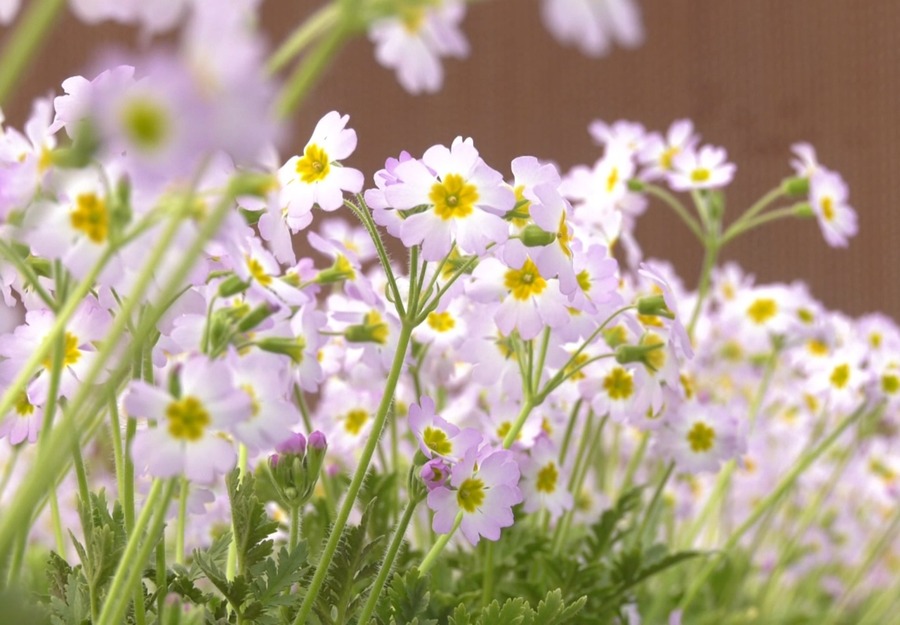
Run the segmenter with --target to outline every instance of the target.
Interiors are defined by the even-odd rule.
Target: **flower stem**
[[[130,534],[129,539],[109,588],[106,600],[96,625],[115,625],[122,622],[127,607],[128,595],[124,589],[132,587],[139,581],[150,555],[156,544],[164,525],[168,504],[174,493],[177,480],[171,479],[164,483],[155,479],[134,529]]]
[[[37,55],[37,50],[59,15],[66,0],[31,0],[28,11],[21,19],[3,51],[0,61],[0,104],[5,104],[8,97],[13,89],[17,86],[19,78],[26,67]]]
[[[373,585],[358,622],[363,625],[368,623],[375,609],[377,602],[393,566],[394,561],[401,546],[408,526],[420,499],[411,496],[396,527],[391,542],[386,553],[378,575]]]
[[[292,553],[298,543],[300,528],[300,505],[292,505],[290,509],[289,545],[290,550]]]
[[[266,68],[270,74],[275,74],[286,66],[308,46],[324,33],[334,28],[340,16],[339,5],[335,1],[321,8],[302,22],[271,56],[267,63]]]
[[[638,543],[643,542],[644,537],[650,520],[655,513],[660,501],[663,490],[673,472],[675,465],[674,461],[670,461],[668,464],[664,474],[656,488],[649,504],[646,510],[636,536]]]
[[[418,568],[423,575],[431,569],[436,561],[437,557],[442,551],[460,525],[463,519],[463,513],[461,509],[457,514],[453,525],[448,533],[440,535]]]
[[[683,597],[679,605],[680,610],[685,610],[693,601],[706,581],[712,573],[721,556],[729,553],[748,530],[764,515],[774,508],[802,474],[855,422],[866,412],[868,404],[864,402],[857,410],[841,422],[837,428],[814,448],[806,452],[768,495],[762,499],[747,518],[732,534],[722,549],[717,553],[718,557],[712,557],[707,563]]]
[[[276,105],[278,116],[286,119],[299,106],[313,86],[321,73],[325,70],[331,61],[349,37],[349,30],[345,24],[337,22],[297,68],[284,87]]]
[[[700,227],[696,220],[692,217],[686,207],[673,195],[663,188],[656,185],[648,184],[643,188],[647,193],[661,200],[672,209],[698,239],[702,242],[704,237]]]
[[[186,477],[180,478],[180,488],[178,502],[178,512],[176,533],[175,540],[175,563],[181,565],[185,564],[185,535],[187,511],[187,504],[190,484]]]
[[[315,574],[309,585],[306,595],[294,622],[295,625],[302,625],[306,623],[325,577],[367,471],[383,430],[389,410],[393,401],[394,392],[402,370],[408,349],[413,326],[409,319],[404,319],[392,364],[381,401],[376,414],[371,432],[334,524],[327,543],[318,563]]]

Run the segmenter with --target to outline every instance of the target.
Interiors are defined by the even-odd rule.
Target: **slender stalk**
[[[753,219],[736,222],[725,233],[721,240],[721,244],[725,244],[738,236],[767,223],[778,220],[790,217],[797,217],[797,206],[789,206],[768,212]]]
[[[368,624],[392,568],[394,561],[401,546],[407,529],[416,507],[421,500],[415,497],[411,497],[407,504],[401,517],[395,528],[393,536],[382,563],[381,568],[371,590],[358,622],[361,625]]]
[[[61,519],[59,509],[57,490],[55,487],[50,494],[50,501],[51,515],[53,530],[57,551],[61,555],[65,553],[65,543],[63,535]]]
[[[41,285],[38,277],[33,270],[13,249],[9,244],[4,241],[0,241],[0,254],[13,264],[25,279],[23,287],[31,286],[35,292],[46,306],[52,311],[56,311],[58,304],[50,294]]]
[[[385,387],[383,396],[375,417],[371,432],[333,527],[327,543],[321,555],[306,595],[295,620],[295,625],[304,625],[307,621],[332,559],[350,514],[383,430],[389,409],[393,401],[394,392],[401,373],[408,349],[413,326],[407,319],[403,321],[394,358]]]
[[[514,443],[532,410],[536,405],[531,397],[526,397],[519,414],[509,430],[503,440],[503,448],[508,449]]]
[[[37,51],[45,38],[52,28],[64,5],[65,0],[33,0],[27,5],[28,9],[11,36],[0,57],[0,105],[5,104],[11,92],[17,85],[22,72],[37,55]]]
[[[180,488],[178,500],[178,511],[176,532],[175,539],[175,563],[181,565],[185,564],[185,536],[187,512],[187,504],[189,493],[190,484],[186,477],[180,477]]]
[[[715,266],[718,254],[721,245],[711,237],[704,242],[705,251],[698,288],[697,297],[689,322],[686,329],[689,337],[693,339],[694,330],[702,309],[703,304],[707,296],[711,282],[712,271]]]
[[[167,507],[174,493],[177,480],[171,479],[164,483],[159,480],[155,480],[133,531],[130,535],[118,567],[110,585],[103,608],[96,625],[116,625],[122,622],[128,603],[128,594],[124,589],[133,587],[139,580],[148,559],[157,542],[164,525]]]
[[[765,514],[776,505],[793,486],[796,481],[842,434],[865,413],[868,406],[865,402],[852,414],[842,421],[836,429],[815,447],[804,454],[800,459],[781,480],[772,492],[760,501],[753,511],[730,537],[720,552],[718,557],[712,557],[694,580],[679,604],[680,609],[685,610],[693,601],[713,571],[721,555],[729,553],[748,530]]]
[[[729,229],[733,228],[751,220],[771,204],[785,195],[784,187],[781,184],[766,193],[736,220]]]
[[[564,465],[566,460],[568,449],[577,419],[583,402],[583,398],[579,398],[575,403],[570,413],[570,414],[567,426],[560,448],[560,452],[558,458],[560,465]]]
[[[124,491],[124,465],[123,446],[120,419],[116,399],[114,398],[109,402],[110,434],[113,450],[114,465],[117,487],[117,496],[122,499]]]
[[[279,47],[267,62],[266,69],[271,74],[275,74],[286,66],[308,46],[324,33],[334,28],[340,16],[339,5],[334,2],[321,8],[301,23],[298,27]]]
[[[646,510],[636,536],[638,542],[643,542],[644,536],[651,518],[655,513],[660,501],[663,490],[671,476],[675,465],[674,461],[670,461],[668,464],[663,476],[660,480],[648,506]]]
[[[442,551],[462,522],[464,513],[460,510],[457,515],[449,533],[440,535],[418,568],[423,575],[431,569],[436,561],[438,556]]]
[[[279,97],[276,107],[279,117],[286,118],[295,110],[304,99],[316,81],[349,37],[349,32],[346,26],[338,22],[310,52],[303,62],[297,68],[284,87]]]
[[[157,586],[156,623],[164,623],[165,604],[167,587],[167,573],[166,550],[164,533],[156,548],[156,584]]]
[[[687,209],[676,197],[663,188],[656,185],[646,184],[643,189],[649,194],[661,200],[672,209],[698,239],[702,242],[704,237],[700,226]]]
[[[297,545],[299,540],[300,526],[300,506],[294,504],[290,509],[289,546],[289,548],[292,552]]]
[[[482,587],[482,606],[485,607],[489,604],[493,595],[494,575],[494,541],[487,541],[485,545],[485,551],[484,576]]]

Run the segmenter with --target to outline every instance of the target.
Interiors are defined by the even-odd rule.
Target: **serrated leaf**
[[[232,509],[234,540],[237,547],[240,572],[245,573],[272,553],[274,543],[268,537],[278,529],[278,524],[267,516],[264,507],[255,494],[255,479],[250,472],[245,472],[243,478],[237,468],[225,478]]]
[[[521,598],[513,598],[508,600],[501,606],[496,600],[482,610],[480,621],[481,625],[520,625],[524,620],[526,611],[530,611],[530,608],[525,600]]]
[[[535,609],[531,622],[535,625],[559,625],[569,620],[582,609],[587,600],[587,597],[582,597],[566,606],[563,600],[561,589],[557,589],[547,593],[544,599],[540,601],[536,610]]]
[[[465,605],[461,603],[454,609],[453,613],[449,619],[449,625],[472,625],[471,617]]]
[[[48,558],[46,574],[48,579],[50,595],[60,599],[64,598],[69,576],[72,574],[72,568],[64,558],[54,551],[51,551]]]
[[[259,578],[253,589],[254,596],[264,604],[269,605],[274,598],[301,580],[309,568],[308,557],[308,550],[305,541],[300,541],[292,551],[288,550],[287,546],[282,546],[278,554],[277,561],[273,558],[268,558],[264,563],[261,573],[265,578]]]
[[[395,622],[402,623],[410,621],[424,613],[428,607],[430,596],[427,578],[423,577],[417,568],[413,568],[405,574],[394,576],[388,594],[391,609],[390,613]]]

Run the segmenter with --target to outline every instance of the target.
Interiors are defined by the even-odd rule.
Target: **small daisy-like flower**
[[[668,174],[668,181],[671,187],[678,191],[686,191],[702,189],[713,189],[727,186],[732,181],[736,168],[734,164],[727,162],[726,149],[707,145],[702,147],[698,151],[690,150],[684,151],[675,156],[673,160],[673,171]]]
[[[543,20],[547,28],[555,38],[563,44],[577,46],[582,53],[588,56],[598,57],[607,54],[612,42],[630,48],[639,46],[643,42],[644,34],[639,8],[635,0],[544,0],[542,7]]]
[[[304,215],[310,212],[315,204],[327,211],[333,211],[343,206],[343,192],[356,193],[362,190],[364,176],[359,170],[342,166],[337,162],[350,156],[356,148],[357,136],[354,130],[345,128],[350,116],[333,111],[324,116],[317,124],[301,156],[291,157],[278,172],[278,180],[282,184],[281,203],[285,208],[289,226],[292,220],[305,221]]]
[[[479,156],[472,140],[457,137],[450,148],[438,145],[426,151],[421,161],[411,160],[399,163],[393,171],[402,182],[384,187],[385,197],[393,208],[402,210],[425,206],[426,210],[408,216],[400,225],[400,237],[406,247],[422,244],[422,258],[429,261],[439,261],[449,253],[455,241],[461,251],[468,254],[482,255],[490,242],[499,243],[508,239],[509,226],[501,217],[514,207],[515,199],[513,191],[506,186],[500,173],[487,166]]]
[[[857,215],[853,208],[847,204],[848,188],[840,175],[834,172],[821,169],[813,174],[810,179],[810,203],[826,242],[833,247],[846,247],[849,239],[857,234]]]
[[[6,418],[0,425],[0,439],[6,438],[11,445],[17,445],[26,440],[30,443],[36,443],[43,419],[43,407],[32,404],[25,392],[21,392],[11,411]],[[8,383],[8,379],[3,382]]]
[[[522,490],[524,497],[524,512],[534,512],[541,509],[547,509],[553,521],[573,507],[573,496],[566,488],[565,483],[568,477],[563,473],[558,461],[558,452],[548,437],[540,436],[530,451],[528,459],[522,464]]]
[[[170,477],[182,474],[192,480],[207,484],[233,467],[236,459],[234,444],[224,435],[241,422],[251,418],[253,410],[251,396],[234,384],[232,371],[224,361],[211,361],[203,356],[194,356],[184,362],[178,374],[180,392],[176,395],[142,381],[133,381],[124,399],[124,406],[129,415],[156,421],[156,426],[140,431],[136,434],[131,452],[137,466],[144,467],[155,477]]]
[[[739,421],[723,408],[715,405],[704,405],[693,402],[686,403],[668,418],[662,428],[658,430],[656,442],[659,453],[675,461],[678,469],[691,473],[717,471],[722,463],[746,452],[746,438],[741,434]]]
[[[456,460],[462,458],[470,448],[478,446],[482,440],[481,434],[473,428],[461,429],[445,420],[435,413],[435,403],[430,397],[424,396],[419,399],[419,404],[412,403],[409,408],[409,425],[419,445],[420,450],[429,458],[441,457]]]
[[[465,57],[468,53],[468,44],[459,27],[466,10],[465,3],[458,0],[438,0],[427,3],[417,3],[413,6],[403,7],[399,15],[377,20],[369,27],[369,37],[376,46],[375,53],[376,59],[382,66],[394,69],[398,80],[405,90],[414,94],[423,92],[432,93],[439,90],[443,81],[443,71],[440,61],[441,57]]]
[[[694,133],[693,123],[687,119],[674,121],[665,136],[654,133],[648,137],[638,156],[641,162],[648,166],[643,171],[643,177],[649,180],[662,178],[674,170],[674,160],[677,155],[694,149],[699,139]]]
[[[432,526],[435,532],[442,534],[450,533],[459,512],[464,514],[459,528],[467,540],[475,546],[483,536],[489,540],[498,540],[502,528],[511,526],[514,520],[512,507],[522,501],[522,494],[517,485],[520,477],[519,468],[511,451],[485,448],[479,452],[471,447],[463,459],[452,468],[450,483],[451,488],[440,486],[430,491],[427,498],[427,505],[435,512]]]

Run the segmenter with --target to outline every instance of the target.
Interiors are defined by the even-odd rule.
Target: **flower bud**
[[[220,283],[218,289],[218,293],[219,297],[227,298],[244,292],[249,287],[249,283],[244,281],[236,275],[231,275]]]
[[[230,185],[231,192],[236,196],[253,196],[263,198],[270,192],[276,189],[278,185],[277,178],[271,174],[267,174],[254,172],[240,172],[232,178]]]
[[[346,257],[341,254],[335,261],[331,267],[320,272],[316,277],[315,281],[320,284],[330,284],[342,282],[348,280],[352,280],[355,276],[355,270]]]
[[[805,202],[801,202],[793,206],[793,213],[796,217],[803,218],[814,218],[815,214],[810,204]]]
[[[237,325],[237,330],[241,332],[246,332],[258,326],[260,323],[280,309],[279,305],[272,303],[265,302],[252,310],[239,321]]]
[[[634,192],[642,192],[645,190],[646,186],[644,182],[638,179],[630,179],[627,183],[628,190]]]
[[[292,433],[288,438],[277,446],[276,449],[279,454],[288,455],[288,454],[300,456],[305,455],[307,443],[307,441],[303,434],[299,433]]]
[[[668,308],[662,295],[640,297],[637,302],[637,310],[639,315],[660,316],[670,319],[674,319],[674,314]]]
[[[422,468],[420,475],[425,485],[429,491],[444,485],[449,480],[450,474],[450,468],[443,458],[434,458],[425,464]]]
[[[622,345],[616,348],[615,353],[615,360],[620,364],[625,364],[637,362],[652,370],[656,371],[651,354],[655,351],[664,347],[665,343],[660,342],[646,345]]]
[[[308,440],[307,456],[310,472],[317,479],[322,466],[327,448],[327,443],[325,435],[321,432],[317,430],[310,434]]]
[[[299,337],[295,338],[281,337],[266,337],[255,342],[255,345],[264,351],[289,356],[296,365],[303,361],[303,351],[305,347],[305,342]]]
[[[808,195],[809,191],[809,179],[805,177],[791,177],[783,180],[781,184],[782,191],[787,195],[793,197],[804,197]]]
[[[523,230],[521,234],[521,240],[526,247],[542,247],[552,244],[557,238],[557,234],[545,231],[535,224],[528,224]]]

